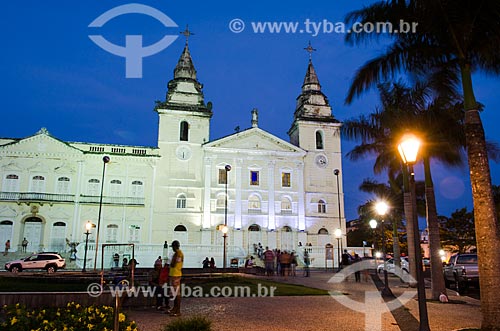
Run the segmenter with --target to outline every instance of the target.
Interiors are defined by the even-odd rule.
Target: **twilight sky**
[[[4,2],[0,17],[3,46],[0,53],[2,113],[1,136],[19,138],[31,135],[45,126],[53,136],[63,140],[134,145],[156,146],[158,116],[153,110],[155,100],[164,100],[167,82],[173,77],[173,70],[182,51],[185,38],[179,34],[187,24],[194,34],[190,39],[190,49],[200,82],[204,85],[205,101],[213,101],[213,114],[210,139],[215,139],[233,132],[235,127],[248,128],[250,124],[252,108],[259,108],[259,127],[288,141],[287,131],[292,122],[296,98],[299,94],[307,66],[308,55],[303,49],[310,40],[314,48],[313,61],[324,92],[329,98],[335,118],[343,120],[372,112],[378,101],[372,90],[347,107],[343,102],[354,72],[360,65],[381,52],[383,45],[352,47],[344,43],[344,34],[328,33],[330,26],[324,22],[342,22],[345,14],[373,1],[344,0],[315,2],[301,1],[249,1],[242,4],[234,1],[141,1],[143,5],[154,7],[172,20],[168,28],[157,19],[143,14],[125,14],[111,19],[100,27],[88,27],[98,16],[115,7],[132,3],[125,1],[102,1],[23,0]],[[143,59],[142,78],[125,78],[125,59],[105,51],[89,39],[88,35],[101,35],[111,43],[125,46],[125,35],[142,35],[142,45],[147,46],[156,43],[166,35],[179,36],[174,42],[160,52]],[[465,163],[462,168],[450,169],[435,166],[434,177],[439,213],[448,216],[455,209],[472,206],[468,168]],[[344,157],[354,144],[343,140],[343,166],[346,219],[355,219],[357,206],[371,197],[359,192],[358,187],[363,178],[373,177],[371,158],[353,163]],[[476,98],[486,106],[482,116],[488,140],[499,141],[498,119],[500,78],[474,75]],[[252,22],[297,22],[297,32],[254,32]],[[500,166],[492,164],[493,184],[500,184]],[[245,29],[238,34],[230,30],[243,27],[233,19],[244,21]],[[423,172],[417,167],[416,180],[423,178]]]

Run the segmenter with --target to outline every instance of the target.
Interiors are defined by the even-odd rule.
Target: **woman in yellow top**
[[[184,258],[183,252],[180,249],[180,244],[176,239],[171,245],[174,252],[170,266],[169,277],[171,290],[174,297],[174,305],[172,309],[167,312],[172,316],[180,316],[181,292],[181,284],[182,270]]]

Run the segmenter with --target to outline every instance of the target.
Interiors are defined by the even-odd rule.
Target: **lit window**
[[[226,184],[227,182],[227,173],[225,169],[219,169],[218,183],[221,184]]]
[[[259,185],[259,171],[251,171],[250,174],[250,185]]]
[[[177,199],[176,205],[178,209],[182,209],[186,208],[186,196],[183,194],[182,194],[178,196]]]
[[[290,187],[291,185],[291,174],[287,172],[283,172],[282,175],[282,187]]]
[[[323,200],[319,200],[318,203],[318,213],[326,213],[326,202]]]

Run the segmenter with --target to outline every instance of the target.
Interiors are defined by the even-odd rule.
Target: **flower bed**
[[[89,331],[93,330],[98,331],[112,331],[114,323],[114,308],[109,306],[91,306],[85,307],[77,303],[71,302],[62,308],[38,308],[32,309],[20,304],[3,306],[0,312],[0,329],[6,331]],[[137,324],[133,321],[128,321],[123,313],[119,313],[119,331],[137,331]]]

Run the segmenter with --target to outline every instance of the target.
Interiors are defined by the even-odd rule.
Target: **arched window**
[[[121,196],[122,190],[122,182],[119,180],[111,180],[110,183],[110,195],[116,197],[117,197]]]
[[[326,213],[326,202],[324,200],[320,199],[318,202],[317,209],[319,214],[320,213]]]
[[[98,179],[89,179],[87,188],[87,192],[89,196],[98,196],[100,191],[100,180]]]
[[[4,178],[3,189],[1,189],[5,192],[18,192],[19,190],[19,176],[15,174],[9,174]]]
[[[143,197],[144,195],[144,190],[143,188],[144,186],[142,181],[139,181],[135,180],[137,181],[132,181],[131,186],[131,196],[134,197]]]
[[[219,194],[217,197],[216,205],[216,209],[220,210],[220,209],[224,210],[226,205],[225,196],[225,194]]]
[[[182,225],[177,225],[174,229],[174,235],[173,239],[178,241],[182,244],[180,245],[188,243],[188,234],[186,226]]]
[[[54,223],[52,228],[51,231],[51,236],[50,249],[54,251],[58,251],[60,252],[64,250],[66,246],[66,223],[64,222],[59,221]]]
[[[113,243],[119,242],[117,241],[118,233],[118,225],[114,224],[108,224],[106,228],[106,242]]]
[[[251,195],[248,200],[248,207],[249,211],[260,211],[261,209],[261,203],[260,198],[256,195]]]
[[[59,177],[57,181],[57,183],[56,192],[60,194],[69,194],[70,192],[70,179],[67,177]]]
[[[319,235],[328,235],[329,232],[328,231],[326,228],[321,228],[318,232]]]
[[[186,196],[183,194],[179,194],[176,201],[176,206],[178,209],[182,209],[186,208]]]
[[[187,230],[187,228],[183,225],[177,225],[174,229],[174,231],[186,232]]]
[[[323,149],[323,136],[322,131],[316,131],[316,149]]]
[[[291,213],[292,211],[292,205],[291,200],[287,197],[283,197],[281,201],[281,212],[284,213]]]
[[[45,191],[45,178],[44,176],[36,175],[38,176],[33,176],[32,179],[31,192],[37,192],[41,193]]]
[[[248,231],[255,232],[257,232],[261,230],[260,226],[256,224],[253,224],[249,226]]]
[[[188,141],[189,135],[189,123],[185,121],[182,121],[180,124],[180,141]]]

